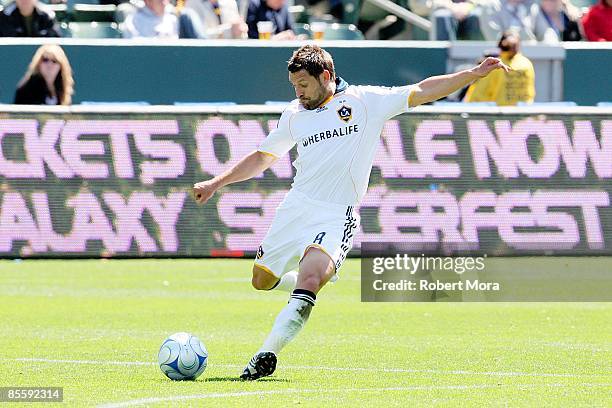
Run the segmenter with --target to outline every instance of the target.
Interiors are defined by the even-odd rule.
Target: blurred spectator
[[[59,29],[54,19],[54,14],[46,11],[39,7],[37,0],[14,0],[16,1],[6,6],[6,8],[0,12],[0,37],[59,37]]]
[[[537,19],[540,12],[538,4],[532,0],[494,0],[483,8],[480,18],[480,28],[486,41],[494,41],[499,38],[502,33],[508,30],[518,32],[522,40],[542,41],[546,38],[554,38],[555,33],[545,22],[543,19]],[[547,30],[551,30],[551,34],[546,34]]]
[[[582,22],[584,27],[585,35],[589,41],[612,41],[612,0],[600,0],[600,2],[590,8],[583,18]]]
[[[236,0],[187,0],[185,3],[185,8],[193,10],[198,16],[204,27],[204,30],[207,38],[213,38],[238,39],[246,37],[248,28],[240,16],[237,5]]]
[[[503,62],[509,66],[512,70],[507,73],[501,70],[496,70],[484,78],[479,79],[468,88],[465,99],[468,102],[496,102],[499,106],[510,105],[516,105],[519,101],[529,103],[533,102],[535,95],[535,74],[533,66],[529,59],[519,53],[520,39],[517,33],[511,31],[503,33],[498,45],[500,49],[500,57]]]
[[[179,14],[168,0],[144,0],[144,6],[140,7],[134,12],[127,16],[122,28],[123,38],[138,38],[142,37],[155,38],[168,38],[172,39],[183,38],[205,38],[202,27],[193,11],[189,10],[182,10]]]
[[[562,0],[540,0],[540,11],[538,17],[537,25],[541,25],[547,27],[548,31],[544,35],[543,41],[547,42],[568,41],[577,41],[581,40],[582,36],[577,22],[580,16],[579,10],[570,3],[566,3]]]
[[[448,95],[444,100],[448,102],[460,102],[465,101],[465,96],[470,85],[470,83],[464,87]],[[484,50],[483,56],[475,63],[478,65],[483,62],[486,58],[490,57],[499,58],[500,54],[499,48],[495,48],[491,49]],[[456,66],[453,72],[458,72],[463,70],[468,69],[475,65],[471,63],[466,64],[461,64]]]
[[[317,20],[325,20],[330,23],[335,22],[343,23],[344,19],[344,1],[350,1],[348,0],[293,0],[291,4],[296,6],[300,5],[304,7],[307,12],[306,21],[313,18]],[[296,18],[295,14],[293,18]],[[298,15],[298,21],[300,18]],[[350,22],[356,22],[355,20]]]
[[[250,0],[246,21],[248,28],[248,37],[252,39],[257,39],[259,35],[257,27],[257,23],[261,21],[271,21],[273,24],[273,34],[272,39],[279,40],[288,40],[296,38],[293,29],[293,21],[288,9],[287,0]]]
[[[484,4],[488,0],[409,0],[410,9],[414,12],[422,16],[429,17],[434,25],[436,40],[478,40],[482,39],[481,31],[479,25],[480,4]]]
[[[72,70],[66,55],[60,46],[56,45],[42,45],[35,53],[26,73],[17,86],[14,103],[23,104],[70,105],[74,87],[74,81],[72,75]]]

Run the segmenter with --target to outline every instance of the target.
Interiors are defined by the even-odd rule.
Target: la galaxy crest
[[[352,118],[352,109],[351,107],[344,104],[337,110],[340,119],[345,122],[349,122]]]

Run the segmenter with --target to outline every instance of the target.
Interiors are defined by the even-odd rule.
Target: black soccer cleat
[[[255,380],[272,374],[275,370],[277,362],[277,356],[272,352],[260,352],[255,355],[246,366],[240,378],[243,380]]]

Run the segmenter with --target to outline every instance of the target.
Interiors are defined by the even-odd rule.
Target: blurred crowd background
[[[598,94],[592,102],[609,103],[600,88],[610,88],[610,82],[584,74],[585,87],[566,79],[575,63],[560,65],[565,57],[565,44],[610,41],[612,37],[612,0],[515,0],[99,0],[0,0],[0,37],[61,37],[93,39],[126,39],[110,45],[124,44],[131,39],[150,38],[164,40],[195,39],[218,40],[259,39],[262,47],[273,41],[294,40],[423,40],[425,49],[436,49],[429,40],[442,40],[468,48],[470,44],[497,45],[478,48],[464,63],[445,64],[447,72],[468,68],[488,56],[499,57],[514,69],[509,73],[497,72],[450,96],[448,101],[506,106],[546,102],[577,104],[572,101],[564,101],[564,92],[582,103],[589,98],[581,94]],[[15,61],[3,75],[5,82],[16,81],[16,69],[20,78],[14,91],[4,84],[4,101],[9,102],[6,94],[15,95],[10,102],[19,104],[71,105],[76,86],[70,61],[66,54],[75,56],[58,45],[39,43],[25,73],[21,68],[26,61]],[[130,77],[128,70],[136,64],[127,61],[117,72],[122,77],[112,78],[112,71],[106,72],[108,83],[113,83],[113,97],[104,97],[103,70],[118,69],[101,61],[100,72],[93,75],[81,48],[75,76],[77,84],[81,78],[91,91],[83,94],[86,101],[100,97],[105,101],[125,101],[124,89],[133,89],[137,99],[146,104],[158,103],[146,94],[155,72],[166,72],[169,67],[152,69],[140,85],[118,84]],[[171,97],[172,88],[177,88],[177,100],[194,98],[189,93],[195,91],[199,101],[226,100],[228,94],[253,103],[262,101],[247,95],[250,88],[241,85],[241,79],[216,81],[210,78],[186,79],[178,74],[166,85],[157,86]],[[388,70],[394,72],[393,82],[418,80],[443,67],[426,57],[417,61],[411,59],[408,71]],[[220,64],[232,62],[218,60],[207,71],[196,55],[180,59],[185,66],[172,66],[177,72],[198,60],[198,68],[205,72],[223,72]],[[260,72],[260,87],[270,90],[279,77],[267,69]],[[611,49],[604,45],[592,45],[597,53],[591,61],[605,61]],[[540,62],[540,48],[557,47],[563,52],[544,56]],[[536,46],[527,57],[522,52],[522,45]],[[229,51],[222,56],[240,60],[245,59]],[[607,70],[604,65],[596,69],[597,76]],[[377,71],[387,63],[377,60]],[[229,99],[229,103],[242,103],[237,99]]]
[[[517,32],[522,41],[549,43],[564,41],[612,41],[612,0],[341,0],[0,0],[0,36],[9,37],[135,38],[142,37],[171,38],[234,39],[256,38],[282,40],[314,38],[358,40],[482,40],[497,41],[503,32],[510,30]]]

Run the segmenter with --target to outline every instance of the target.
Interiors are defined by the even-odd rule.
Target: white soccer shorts
[[[302,258],[310,247],[317,247],[326,253],[334,262],[336,274],[341,267],[353,243],[353,238],[359,226],[360,219],[357,211],[351,206],[329,203],[313,200],[301,193],[291,190],[277,209],[275,217],[256,255],[255,264],[270,273],[279,278],[287,272],[297,269]]]

